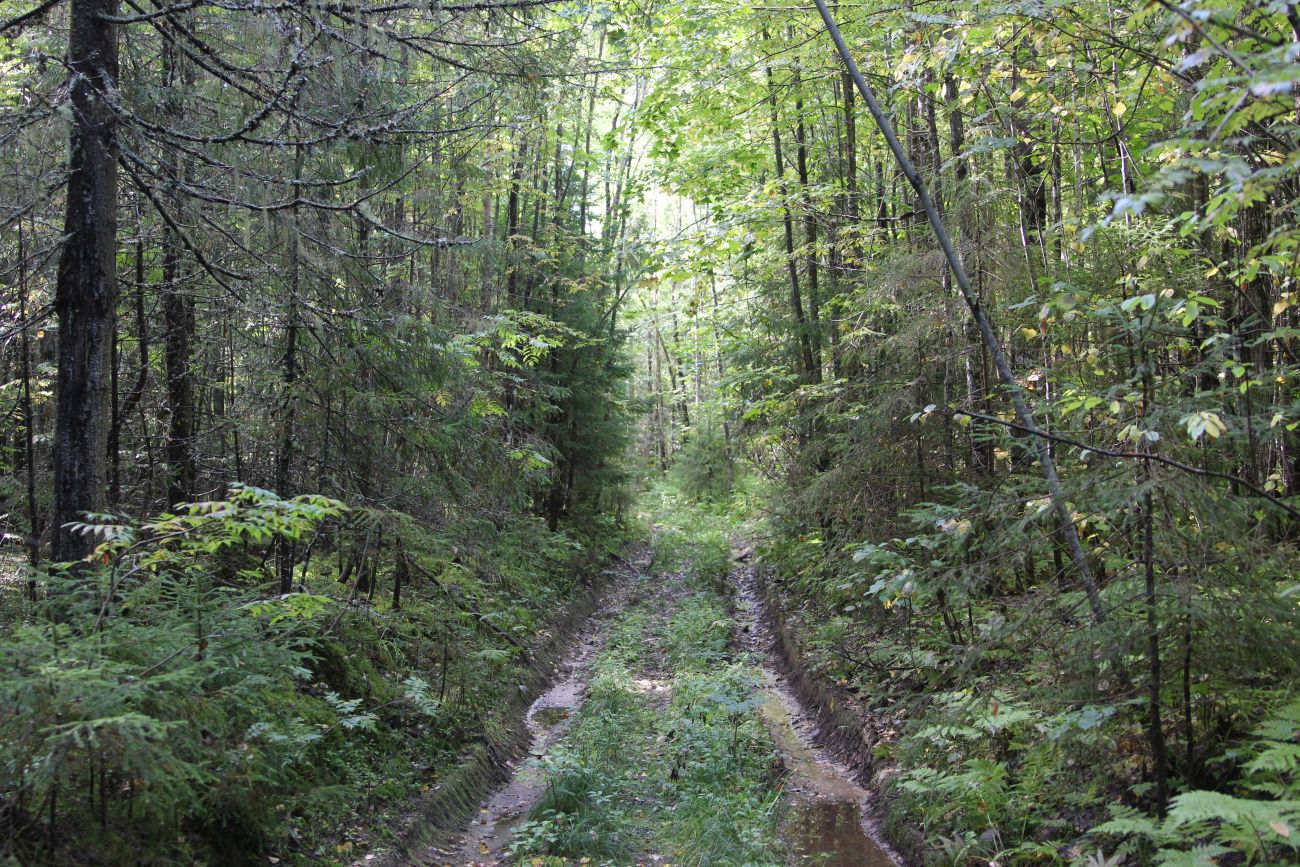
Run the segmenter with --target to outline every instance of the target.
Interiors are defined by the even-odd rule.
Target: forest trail
[[[674,620],[699,597],[686,571],[654,571],[651,551],[639,547],[626,562],[598,610],[585,622],[578,642],[558,670],[557,680],[528,710],[526,721],[532,740],[527,758],[516,765],[509,781],[483,801],[477,818],[452,845],[428,850],[418,864],[493,867],[517,862],[511,848],[517,832],[535,814],[550,782],[546,765],[558,749],[571,748],[571,729],[586,705],[601,657],[620,622],[643,611],[648,615],[632,667],[632,686],[646,697],[653,714],[665,714],[676,687],[672,658],[678,639],[672,633]],[[773,791],[781,793],[776,808],[777,850],[786,864],[826,867],[896,867],[903,862],[877,839],[872,818],[872,793],[857,782],[850,770],[817,745],[819,734],[814,712],[801,704],[771,650],[775,642],[755,587],[754,566],[732,561],[721,592],[731,614],[717,624],[726,629],[726,662],[743,662],[758,674],[736,706],[760,720],[777,754]],[[676,863],[671,847],[648,833],[625,863],[648,865]],[[634,731],[603,746],[614,753],[650,752]],[[702,757],[678,758],[683,767]],[[650,740],[665,741],[662,731]]]

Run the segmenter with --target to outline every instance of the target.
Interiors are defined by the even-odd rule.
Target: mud
[[[874,820],[875,808],[871,791],[859,782],[859,772],[819,744],[823,739],[819,708],[804,705],[777,654],[780,642],[773,630],[753,567],[742,565],[733,570],[736,628],[740,646],[756,656],[767,676],[763,716],[786,767],[781,814],[781,834],[789,848],[791,864],[824,867],[901,867],[903,860],[881,839]]]
[[[875,822],[875,805],[867,780],[870,733],[827,688],[808,673],[777,607],[770,603],[758,572],[743,563],[733,569],[735,631],[739,648],[750,653],[765,673],[762,712],[785,766],[779,827],[792,864],[825,867],[902,867],[904,861],[882,840]],[[522,711],[507,740],[482,755],[453,802],[462,808],[461,832],[449,837],[445,832],[406,849],[401,864],[483,867],[508,864],[510,838],[543,793],[545,782],[538,760],[565,736],[586,697],[592,662],[603,647],[611,625],[630,604],[638,582],[633,579],[649,565],[648,551],[639,549],[593,614],[571,619],[570,633],[578,636],[542,692]],[[652,596],[659,600],[663,618],[684,590],[668,579]],[[653,671],[646,671],[636,685],[666,700],[668,691]],[[651,659],[663,649],[648,639]],[[646,855],[646,864],[659,860],[658,856]],[[447,816],[437,827],[447,828]]]
[[[367,864],[394,867],[398,865],[494,864],[501,861],[476,854],[473,860],[461,860],[460,851],[468,848],[466,827],[473,831],[483,826],[483,801],[504,786],[508,788],[526,768],[525,761],[534,752],[538,730],[544,733],[549,744],[560,736],[547,730],[568,726],[567,720],[585,692],[585,685],[574,683],[574,672],[595,653],[587,645],[598,637],[594,631],[608,619],[608,612],[618,612],[627,602],[619,596],[632,584],[627,575],[642,572],[649,564],[649,549],[637,544],[619,564],[606,570],[602,579],[579,589],[567,609],[551,626],[548,640],[530,653],[533,660],[514,700],[501,709],[499,718],[505,722],[492,737],[470,747],[459,761],[421,801],[413,816],[402,821],[398,845]]]
[[[452,864],[458,867],[488,867],[510,863],[508,850],[514,830],[524,821],[544,790],[544,776],[538,760],[565,735],[586,697],[591,664],[603,647],[611,624],[629,604],[635,582],[625,573],[583,625],[578,639],[559,667],[556,681],[531,703],[524,716],[523,752],[503,763],[508,776],[504,785],[483,794],[487,797],[467,829],[456,838],[444,843],[425,847],[410,863],[435,865]],[[648,555],[642,550],[626,567],[634,572],[644,571],[649,562]]]

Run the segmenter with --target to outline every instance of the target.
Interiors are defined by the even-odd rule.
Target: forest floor
[[[635,550],[629,568],[587,624],[551,688],[532,705],[525,719],[533,741],[528,759],[517,764],[508,783],[485,799],[475,822],[452,844],[427,850],[420,863],[444,865],[563,864],[804,864],[884,867],[900,863],[874,834],[870,793],[856,781],[854,773],[818,746],[816,715],[800,703],[775,658],[751,565],[678,532],[656,533],[653,551]]]

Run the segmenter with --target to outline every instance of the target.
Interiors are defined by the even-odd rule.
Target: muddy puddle
[[[545,788],[544,776],[538,760],[563,738],[586,697],[591,663],[604,645],[609,626],[629,604],[634,582],[625,579],[610,591],[608,597],[586,623],[583,633],[559,668],[556,682],[531,705],[524,720],[531,740],[527,755],[512,765],[510,781],[486,800],[471,825],[453,846],[435,848],[425,853],[428,864],[453,864],[457,867],[488,867],[510,864],[509,849],[514,831],[524,822]],[[648,564],[648,556],[643,556],[644,562],[626,564],[637,572]]]
[[[870,793],[855,781],[851,771],[811,744],[815,733],[794,696],[777,679],[770,683],[762,710],[764,718],[782,756],[787,771],[781,815],[781,833],[789,847],[792,864],[824,867],[898,867],[900,862],[875,836],[870,823]]]
[[[899,867],[903,863],[876,835],[872,821],[871,793],[858,783],[852,771],[816,745],[817,727],[814,716],[804,708],[790,689],[770,653],[775,640],[765,625],[752,574],[745,567],[737,568],[736,621],[742,647],[759,657],[767,678],[762,712],[787,770],[782,799],[781,833],[790,850],[791,864],[821,867]]]
[[[822,867],[894,867],[896,861],[863,831],[859,806],[849,801],[813,801],[793,802],[787,809],[783,822],[784,831],[794,859],[799,863],[815,864]]]

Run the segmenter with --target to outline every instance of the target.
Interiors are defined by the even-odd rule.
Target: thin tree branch
[[[1052,442],[1074,447],[1106,457],[1121,459],[1138,459],[1158,463],[1196,476],[1219,479],[1240,485],[1295,518],[1300,518],[1300,511],[1251,481],[1233,474],[1205,469],[1155,454],[1108,449],[1039,429],[1032,430],[1014,422],[969,410],[958,410],[949,414],[954,417],[963,415],[982,421],[994,423]]]
[[[841,57],[901,169],[916,192],[967,306],[1013,405],[1021,424],[1029,431],[1038,432],[1038,427],[992,327],[925,184],[903,149],[889,120],[855,62],[833,17],[824,0],[816,0],[816,5]],[[1085,591],[1096,623],[1105,621],[1105,612],[1073,519],[1067,506],[1059,477],[1050,451],[1041,439],[1034,438],[1034,451],[1043,471],[1051,501],[1080,583]]]

